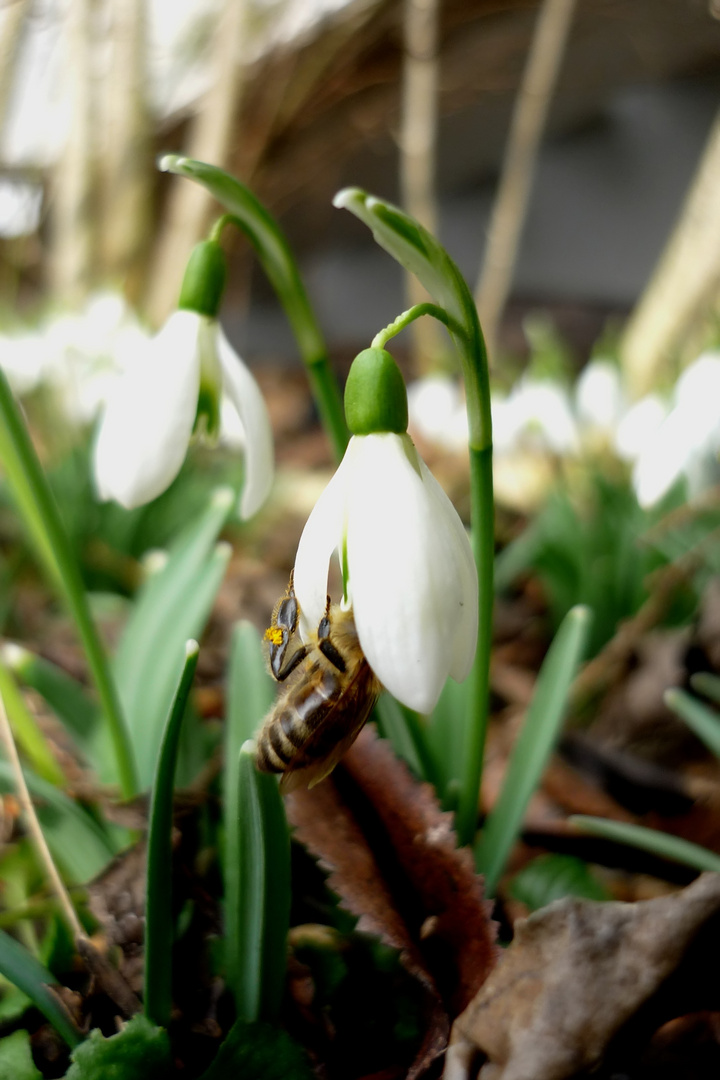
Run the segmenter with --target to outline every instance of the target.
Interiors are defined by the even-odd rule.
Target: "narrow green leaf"
[[[569,690],[585,648],[590,622],[590,611],[579,605],[570,611],[561,624],[541,668],[531,703],[522,729],[512,752],[500,796],[488,817],[482,833],[475,847],[476,866],[479,872],[485,874],[487,892],[492,895],[520,829],[528,803],[541,777],[560,731],[567,707]]]
[[[246,1080],[312,1080],[316,1075],[310,1064],[304,1049],[294,1041],[284,1029],[264,1023],[247,1023],[239,1019],[233,1026],[220,1048],[214,1061],[199,1080],[229,1080],[232,1076]]]
[[[684,839],[642,826],[581,815],[576,815],[569,818],[570,823],[580,832],[599,836],[605,839],[639,848],[701,871],[720,872],[720,855]]]
[[[11,669],[24,684],[38,692],[68,731],[90,764],[97,768],[93,755],[95,739],[101,720],[100,710],[81,684],[56,665],[12,641],[3,646],[2,657]]]
[[[139,782],[142,788],[148,788],[152,781],[164,725],[175,693],[177,674],[182,665],[186,640],[200,638],[225,571],[230,552],[226,544],[212,548],[234,502],[233,491],[223,488],[215,493],[203,515],[188,527],[171,548],[166,565],[146,581],[134,604],[115,657],[114,668],[138,763]]]
[[[90,612],[79,568],[73,554],[67,533],[19,409],[7,382],[5,374],[0,369],[0,457],[9,486],[24,522],[44,567],[75,621],[101,702],[113,746],[117,773],[124,795],[130,799],[136,792],[135,767],[127,729],[101,640]]]
[[[0,659],[0,696],[5,706],[16,743],[23,752],[34,772],[43,779],[57,786],[64,786],[65,777],[35,719],[30,712],[9,669]]]
[[[242,230],[248,238],[287,315],[308,373],[323,424],[332,441],[337,457],[341,458],[348,441],[348,436],[339,388],[328,361],[325,342],[313,312],[291,249],[277,222],[251,191],[239,181],[215,166],[176,155],[166,155],[159,163],[160,169],[184,176],[201,184],[230,212],[230,220]]]
[[[164,1029],[154,1026],[141,1014],[137,1014],[128,1021],[118,1034],[105,1038],[98,1029],[92,1030],[88,1038],[71,1055],[72,1064],[64,1080],[163,1080],[171,1075],[172,1061],[168,1034]]]
[[[381,734],[391,742],[397,755],[406,761],[417,777],[423,780],[432,780],[432,766],[429,760],[429,752],[425,743],[425,734],[420,725],[419,719],[416,714],[409,715],[389,693],[382,693],[375,706],[375,717],[379,721],[378,726]]]
[[[62,867],[66,883],[84,883],[101,873],[114,856],[115,852],[108,838],[94,819],[60,789],[36,776],[26,768],[25,776],[43,832],[54,859]],[[15,792],[15,782],[11,767],[6,761],[0,761],[0,791],[11,793]]]
[[[226,911],[226,921],[235,920],[236,924],[228,936],[228,945],[237,948],[237,955],[228,954],[229,986],[234,994],[238,1019],[246,1021],[271,1020],[277,1016],[282,997],[287,963],[287,939],[290,905],[290,852],[288,827],[276,777],[258,772],[255,767],[255,744],[248,740],[240,750],[238,776],[238,821],[236,858],[239,869],[239,891],[237,911]],[[227,847],[227,860],[234,853]]]
[[[0,1078],[7,1080],[43,1080],[42,1075],[35,1065],[32,1057],[29,1033],[25,1030],[18,1030],[0,1040]]]
[[[54,1027],[71,1048],[78,1046],[82,1037],[58,996],[49,988],[57,983],[52,975],[40,962],[12,937],[4,931],[0,931],[0,973],[29,997],[34,1004]]]
[[[680,689],[673,688],[665,692],[664,699],[666,706],[686,723],[694,733],[707,747],[715,756],[720,758],[720,717],[703,703],[699,701]]]
[[[172,1009],[172,955],[173,933],[172,900],[172,837],[174,781],[181,726],[197,663],[199,649],[196,641],[187,641],[185,652],[185,662],[165,726],[158,758],[150,808],[148,832],[144,980],[144,1011],[149,1020],[165,1027],[169,1025]]]
[[[692,688],[698,693],[702,694],[714,702],[720,705],[720,677],[709,672],[698,672],[691,676],[690,681]]]
[[[277,685],[268,673],[259,633],[251,623],[242,620],[236,627],[233,635],[228,674],[228,690],[223,779],[225,839],[223,866],[225,905],[227,971],[229,984],[234,987],[240,983],[244,943],[241,937],[242,872],[237,855],[241,845],[241,834],[246,826],[240,812],[240,751],[244,743],[255,734],[260,723],[273,704]]]
[[[448,677],[437,704],[428,720],[426,738],[434,769],[433,781],[445,808],[455,810],[465,763],[464,758],[466,739],[464,727],[469,712],[468,701],[470,682],[459,683]]]

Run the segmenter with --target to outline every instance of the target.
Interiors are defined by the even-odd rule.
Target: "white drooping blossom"
[[[720,449],[720,352],[709,351],[702,354],[684,370],[676,384],[670,411],[646,441],[634,465],[633,480],[640,504],[649,507],[660,500],[681,476],[685,476],[690,496],[696,495],[720,479],[718,456]]]
[[[177,310],[119,380],[107,402],[95,443],[94,472],[98,495],[103,499],[113,498],[128,509],[149,502],[165,490],[180,471],[194,430],[202,397],[235,411],[235,428],[240,424],[244,432],[245,478],[239,513],[244,519],[253,515],[265,501],[272,483],[274,468],[272,433],[266,406],[256,381],[227,340],[217,319],[191,310]],[[211,436],[219,432],[211,421]]]
[[[377,678],[402,704],[425,714],[433,709],[448,675],[460,682],[468,676],[475,655],[478,619],[478,578],[466,531],[453,505],[418,454],[408,434],[377,432],[352,437],[341,465],[313,509],[300,539],[293,582],[302,613],[301,632],[305,638],[316,629],[325,611],[329,561],[335,550],[346,564],[347,601],[352,608],[360,645]]]

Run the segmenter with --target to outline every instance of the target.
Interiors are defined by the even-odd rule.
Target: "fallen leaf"
[[[696,935],[720,909],[720,874],[703,874],[688,888],[671,895],[632,904],[596,902],[571,898],[561,899],[515,925],[515,939],[470,1006],[455,1022],[445,1072],[446,1080],[470,1076],[470,1058],[482,1052],[490,1060],[481,1073],[496,1080],[563,1080],[597,1066],[614,1038],[675,972]]]
[[[458,850],[451,815],[440,810],[431,785],[416,782],[405,765],[394,756],[389,744],[367,727],[332,775],[312,790],[295,791],[287,797],[288,816],[297,836],[330,872],[329,885],[340,896],[342,905],[359,918],[358,929],[373,934],[400,951],[403,965],[425,986],[432,1003],[423,1050],[408,1076],[416,1076],[445,1049],[450,1019],[458,1014],[477,992],[496,962],[495,931],[469,849]]]

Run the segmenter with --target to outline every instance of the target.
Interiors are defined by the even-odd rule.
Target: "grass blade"
[[[661,856],[669,860],[689,866],[700,871],[720,872],[720,855],[684,839],[642,826],[581,815],[576,815],[569,818],[570,823],[581,832],[642,849]]]
[[[75,621],[93,680],[97,688],[112,742],[118,777],[125,797],[130,798],[136,793],[135,764],[128,732],[103,645],[91,615],[82,579],[64,525],[17,404],[9,387],[5,374],[0,369],[0,457],[10,489],[43,565]]]
[[[185,642],[190,639],[199,640],[224,574],[230,552],[226,545],[214,545],[236,499],[231,489],[222,488],[215,493],[203,515],[189,526],[172,547],[166,565],[148,579],[138,595],[127,623],[115,659],[114,668],[137,759],[140,786],[146,790],[152,782],[164,725],[176,690],[177,673],[183,662]]]
[[[241,904],[242,875],[237,855],[241,845],[240,833],[245,826],[239,810],[240,788],[239,774],[241,746],[254,735],[265,714],[269,711],[275,698],[276,684],[268,673],[259,633],[251,623],[243,621],[236,626],[233,636],[228,675],[228,694],[225,733],[223,790],[224,798],[225,845],[223,865],[226,924],[226,961],[228,981],[231,986],[238,986],[243,959],[239,912]]]
[[[248,1021],[271,1020],[277,1016],[282,998],[287,962],[287,939],[290,905],[290,848],[288,827],[276,777],[258,772],[255,767],[255,743],[248,740],[240,750],[238,773],[238,807],[237,850],[226,852],[229,859],[235,854],[239,871],[239,891],[237,909],[226,911],[227,922],[236,921],[231,933],[238,951],[233,960],[234,980],[228,983],[234,994],[238,1019]]]
[[[693,732],[707,747],[716,757],[720,758],[720,717],[704,704],[682,690],[673,688],[665,692],[664,701],[668,708],[687,724]]]
[[[720,705],[720,676],[707,672],[698,672],[691,676],[690,681],[693,690],[705,696],[714,702]]]
[[[484,874],[488,893],[493,894],[511,849],[520,831],[527,805],[537,785],[557,739],[567,709],[569,690],[586,644],[590,621],[590,611],[579,605],[570,611],[561,624],[541,668],[532,700],[521,732],[511,755],[501,794],[487,820],[482,834],[475,848],[476,866]]]
[[[172,915],[172,837],[174,780],[181,726],[198,659],[198,644],[195,640],[186,642],[185,662],[163,733],[152,794],[148,831],[144,985],[144,1012],[148,1019],[161,1027],[169,1026],[172,1006],[172,951],[174,926]]]
[[[37,815],[54,860],[62,867],[66,882],[72,884],[85,883],[102,872],[116,853],[108,837],[94,819],[77,803],[66,795],[63,791],[25,769],[24,774],[28,788],[33,798]],[[15,792],[15,782],[10,765],[4,761],[0,761],[0,791],[11,793]]]
[[[56,786],[65,786],[65,777],[34,717],[29,710],[8,667],[0,659],[0,696],[4,703],[15,741],[22,749],[33,770],[39,777]]]
[[[428,748],[425,744],[425,737],[417,715],[403,709],[399,703],[388,693],[382,693],[375,706],[375,715],[381,735],[391,742],[396,754],[408,764],[418,778],[425,780],[432,780],[432,765],[430,761]]]
[[[19,989],[26,994],[72,1049],[82,1042],[82,1036],[59,999],[49,988],[57,983],[50,972],[20,944],[4,931],[0,930],[0,972]]]

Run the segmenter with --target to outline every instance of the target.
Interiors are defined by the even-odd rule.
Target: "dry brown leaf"
[[[424,984],[435,1003],[431,1020],[427,1026],[424,1067],[445,1048],[448,1018],[457,1015],[478,991],[496,961],[495,930],[469,850],[457,850],[451,815],[440,810],[431,785],[415,782],[405,765],[394,756],[389,744],[367,727],[332,775],[310,791],[296,791],[287,797],[288,816],[297,836],[330,872],[329,885],[341,898],[342,905],[359,918],[358,929],[374,934],[399,950],[405,967]],[[411,1076],[421,1072],[417,1061]]]
[[[696,935],[708,920],[720,911],[720,874],[704,874],[680,893],[634,904],[595,902],[568,898],[552,904],[516,925],[516,938],[471,1005],[455,1022],[445,1074],[446,1080],[468,1077],[468,1058],[479,1051],[490,1059],[482,1074],[497,1080],[563,1080],[598,1065],[615,1035],[674,973]]]

